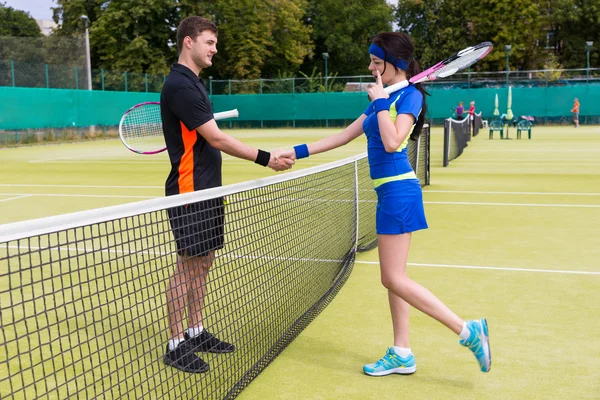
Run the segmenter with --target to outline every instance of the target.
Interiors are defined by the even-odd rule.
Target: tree
[[[551,18],[551,27],[552,33],[556,35],[556,45],[555,50],[564,68],[585,68],[587,63],[586,41],[593,41],[594,45],[591,50],[590,55],[590,64],[597,67],[600,53],[598,49],[600,46],[600,0],[556,0],[552,2],[548,2],[548,13]]]
[[[330,75],[336,74],[348,76],[365,74],[369,63],[368,47],[373,36],[382,31],[390,31],[393,18],[392,9],[384,0],[357,0],[350,2],[343,0],[308,0],[308,10],[305,20],[306,24],[312,27],[312,38],[315,44],[314,57],[307,57],[302,67],[303,72],[310,74],[315,67],[324,71],[322,53],[327,52],[330,58],[328,63]]]
[[[167,74],[170,62],[176,59],[176,34],[175,30],[179,21],[179,16],[172,0],[112,0],[104,10],[99,18],[90,30],[90,37],[91,47],[95,48],[98,59],[96,67],[120,71],[143,72],[154,74]]]
[[[472,67],[477,70],[502,70],[506,68],[504,46],[510,44],[512,48],[510,55],[511,69],[525,69],[538,67],[545,60],[545,51],[539,47],[538,42],[549,22],[547,15],[544,11],[540,1],[524,0],[483,0],[476,2],[465,0],[448,1],[444,0],[421,1],[417,0],[400,0],[396,12],[396,23],[412,36],[420,63],[428,66],[470,45],[485,41],[491,41],[495,47],[492,53]]]
[[[219,52],[215,58],[215,63],[211,71],[215,76],[239,79],[257,79],[262,76],[274,76],[279,72],[296,72],[306,56],[311,53],[310,28],[302,24],[301,19],[305,11],[306,0],[220,0],[215,2],[208,10],[213,12],[219,29]]]
[[[34,18],[27,12],[8,7],[5,3],[0,3],[0,36],[25,37],[41,37],[42,35],[40,28]]]

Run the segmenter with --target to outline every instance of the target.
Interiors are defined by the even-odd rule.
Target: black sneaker
[[[195,373],[201,373],[209,370],[209,365],[195,354],[189,342],[185,341],[179,344],[174,350],[169,350],[169,346],[167,343],[166,353],[164,357],[164,362],[165,364],[179,369],[186,372]]]
[[[195,352],[201,351],[215,353],[229,353],[234,351],[234,345],[220,340],[206,330],[206,329],[202,329],[204,330],[197,336],[192,339],[186,331],[185,336],[185,341],[189,343]]]

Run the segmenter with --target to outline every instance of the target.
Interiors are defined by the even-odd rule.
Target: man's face
[[[192,60],[198,67],[202,69],[210,67],[212,64],[212,58],[217,52],[216,46],[217,42],[217,37],[215,33],[209,30],[205,30],[193,40],[190,39],[191,51],[191,56]]]

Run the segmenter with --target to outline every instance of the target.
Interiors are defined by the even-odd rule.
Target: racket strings
[[[130,147],[140,152],[152,152],[157,151],[165,147],[160,110],[160,105],[145,105],[131,110],[125,117],[121,126],[121,133],[123,141]]]
[[[486,46],[484,47],[478,48],[469,53],[458,58],[445,65],[441,68],[430,75],[434,77],[444,77],[453,73],[464,69],[469,67],[482,58],[490,51],[490,46]]]

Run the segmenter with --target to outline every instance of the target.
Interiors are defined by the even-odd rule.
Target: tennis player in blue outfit
[[[412,41],[406,33],[386,32],[375,36],[369,49],[371,59],[369,69],[378,82],[367,91],[372,102],[362,115],[341,132],[310,144],[301,144],[279,155],[298,159],[333,149],[346,144],[364,133],[367,137],[370,173],[378,199],[376,214],[376,225],[382,285],[387,289],[392,318],[394,337],[394,345],[387,349],[384,356],[374,363],[365,365],[363,369],[366,374],[376,376],[394,374],[413,374],[416,370],[416,361],[410,347],[409,332],[409,306],[414,307],[437,320],[460,336],[459,343],[473,351],[483,373],[491,369],[491,356],[488,335],[488,327],[485,319],[463,321],[428,290],[407,276],[406,267],[412,232],[428,228],[423,205],[422,190],[408,159],[407,151],[408,139],[416,140],[424,123],[426,109],[425,92],[420,84],[407,86],[388,95],[384,89],[384,85],[393,85],[418,74],[419,66],[413,58],[414,48]]]

